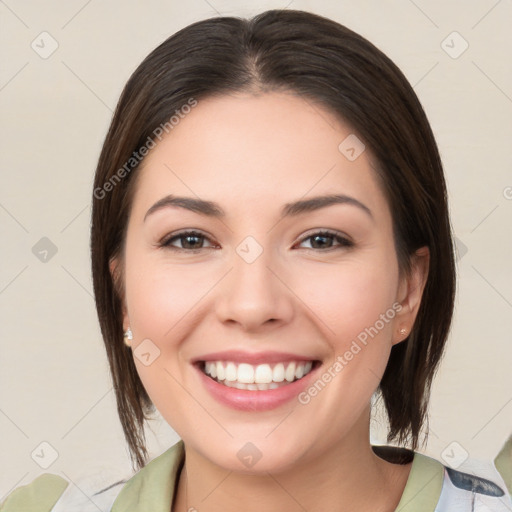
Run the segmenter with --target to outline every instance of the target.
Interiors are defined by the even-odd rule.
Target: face
[[[411,328],[417,308],[414,278],[400,277],[393,237],[390,208],[373,171],[368,150],[356,158],[345,140],[354,141],[351,129],[321,107],[292,94],[270,93],[261,95],[240,94],[202,100],[147,156],[138,178],[129,220],[122,264],[124,284],[124,328],[131,327],[133,357],[142,382],[161,415],[190,447],[218,466],[237,471],[279,471],[354,439],[368,436],[368,405],[386,366],[392,345],[406,338],[398,329]],[[338,196],[337,201],[314,200],[328,196]],[[252,468],[249,457],[262,457]]]

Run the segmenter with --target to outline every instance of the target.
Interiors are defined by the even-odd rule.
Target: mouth
[[[208,361],[200,361],[196,363],[199,369],[208,377],[219,384],[229,388],[235,388],[239,390],[258,391],[264,391],[273,390],[284,387],[304,378],[312,371],[322,363],[317,360],[292,360],[284,362],[255,364],[251,364],[246,362],[241,362],[217,360],[212,360]]]

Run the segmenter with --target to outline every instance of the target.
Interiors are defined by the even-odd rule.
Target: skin
[[[112,261],[112,272],[120,270],[124,283],[124,326],[133,330],[132,350],[148,338],[161,352],[148,367],[133,356],[140,378],[161,415],[185,442],[186,464],[181,474],[173,510],[228,511],[337,510],[394,511],[404,489],[411,465],[390,464],[374,454],[369,443],[370,400],[383,375],[392,345],[404,340],[401,327],[410,331],[416,317],[428,269],[428,251],[425,247],[414,256],[410,275],[400,274],[393,240],[391,211],[377,181],[368,149],[351,163],[337,148],[352,130],[322,107],[288,92],[257,94],[241,93],[202,100],[147,156],[139,173],[128,226],[123,259]],[[397,302],[402,310],[306,405],[294,399],[271,411],[238,411],[216,401],[204,387],[190,360],[208,353],[231,349],[292,352],[322,361],[319,376],[350,348],[351,342]],[[280,220],[280,210],[285,203],[333,193],[351,196],[370,208],[372,216],[352,204],[339,204]],[[150,207],[169,193],[217,202],[225,210],[226,218],[216,219],[177,207],[162,208],[144,218]],[[236,247],[249,235],[264,249],[261,255],[250,265],[236,253]],[[158,243],[185,228],[202,232],[206,237],[191,241],[200,251],[192,253],[183,237],[172,240],[175,251]],[[243,466],[236,454],[250,440],[263,455],[251,469]],[[349,248],[328,237],[323,247],[307,236],[325,229],[337,231],[354,243]]]

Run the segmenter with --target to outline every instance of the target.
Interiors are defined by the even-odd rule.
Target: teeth
[[[228,381],[236,381],[237,379],[237,369],[235,364],[231,362],[230,362],[226,365],[225,378]]]
[[[270,367],[270,365],[266,364],[261,364],[256,367],[254,381],[259,384],[267,384],[272,382],[273,373]]]
[[[295,378],[295,371],[296,367],[295,363],[290,363],[287,367],[285,373],[285,378],[288,382],[292,382]]]
[[[225,372],[223,364],[220,362],[216,362],[218,363],[211,363],[214,364],[216,367],[217,380],[221,381],[225,380],[226,376],[225,377]]]
[[[279,363],[274,367],[273,372],[272,380],[277,383],[282,382],[284,381],[285,377],[285,372],[284,365],[283,363]]]
[[[247,383],[245,384],[253,383],[254,381],[254,369],[251,365],[243,363],[238,366],[237,380],[241,383]]]
[[[236,364],[230,361],[225,362],[221,361],[207,361],[204,366],[204,372],[208,375],[227,386],[239,389],[260,390],[276,389],[282,383],[286,384],[303,377],[311,371],[313,363],[312,361],[304,362],[276,363],[273,368],[270,364],[265,364],[253,365],[245,363]]]

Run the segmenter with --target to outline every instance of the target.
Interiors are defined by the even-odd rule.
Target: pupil
[[[185,245],[189,245],[189,244],[194,247],[191,248],[198,248],[193,246],[195,245],[199,245],[200,247],[200,242],[199,244],[192,242],[190,243],[190,240],[198,240],[202,237],[200,237],[196,235],[188,235],[184,237],[186,241]]]
[[[320,235],[316,235],[313,237],[314,243],[311,245],[315,246],[316,241],[319,240],[319,239],[324,241],[323,245],[321,242],[320,247],[324,247],[326,244],[325,245],[325,240],[330,238],[330,236]],[[328,243],[327,245],[329,245]]]

